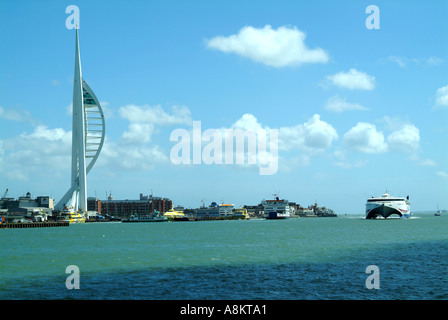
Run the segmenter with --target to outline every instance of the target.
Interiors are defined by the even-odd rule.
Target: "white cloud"
[[[250,130],[255,132],[260,129],[263,129],[262,125],[260,124],[255,116],[251,114],[247,113],[248,114],[245,114],[232,125],[232,128],[238,128],[246,130]]]
[[[407,58],[395,56],[389,56],[386,60],[397,63],[401,68],[405,68],[407,63]]]
[[[445,86],[440,88],[439,88],[436,93],[436,107],[445,108],[443,107],[448,107],[448,85]]]
[[[376,126],[372,124],[363,122],[358,122],[355,127],[351,128],[344,136],[343,140],[346,145],[351,149],[355,151],[359,151],[365,153],[382,153],[387,151],[387,145],[385,141],[384,134],[376,129]]]
[[[330,124],[326,122],[321,120],[319,115],[315,114],[309,121],[304,124],[305,138],[305,146],[315,149],[325,149],[330,147],[333,141],[338,139],[338,135],[335,129]]]
[[[434,161],[430,159],[425,159],[421,160],[417,163],[421,166],[430,166],[432,167],[437,166],[437,163]]]
[[[4,109],[1,105],[0,107],[0,118],[1,118],[12,121],[23,122],[27,122],[31,124],[34,124],[34,120],[29,112],[24,110],[10,109]]]
[[[448,173],[444,171],[439,171],[435,173],[437,174],[437,175],[445,179],[448,179]]]
[[[66,113],[68,115],[72,115],[73,111],[73,103],[71,103],[65,107]]]
[[[238,33],[227,37],[222,36],[218,36],[206,41],[207,48],[219,50],[226,53],[234,53],[269,66],[277,67],[296,66],[307,63],[326,63],[329,59],[327,54],[322,48],[310,49],[305,44],[306,34],[295,27],[291,28],[283,26],[273,30],[269,24],[262,28],[257,28],[250,26],[246,26],[240,29]]]
[[[319,115],[315,113],[307,122],[288,127],[282,127],[278,128],[278,150],[288,151],[297,150],[304,152],[297,155],[292,155],[287,158],[278,157],[281,164],[278,168],[285,171],[291,170],[292,167],[310,165],[312,156],[322,152],[331,147],[334,141],[338,139],[338,135],[333,126],[326,122],[321,120]],[[271,133],[274,128],[262,125],[254,115],[247,113],[237,120],[230,128],[251,131],[255,133],[259,130],[265,130],[268,142],[268,148],[270,148],[270,139]],[[272,157],[271,150],[267,150],[266,159],[257,158],[263,156],[263,153],[257,153],[253,159],[246,158],[251,155],[246,147],[241,155],[241,151],[235,150],[235,144],[234,149],[235,155],[244,157],[248,163],[252,160],[255,165],[244,165],[248,168],[260,166],[260,163],[272,163]],[[221,132],[223,138],[226,136],[226,127],[217,129]],[[210,143],[207,141],[203,141],[205,144]]]
[[[119,108],[119,113],[121,117],[130,121],[131,122],[140,122],[157,124],[162,125],[185,124],[190,124],[192,120],[191,119],[191,113],[189,109],[185,106],[176,106],[176,105],[172,107],[172,114],[167,113],[160,105],[152,106],[146,105],[138,106],[130,104]]]
[[[439,65],[444,62],[444,60],[440,58],[436,57],[431,57],[427,59],[426,58],[426,63],[431,66],[434,66]]]
[[[426,159],[422,160],[419,164],[422,166],[437,166],[437,163],[434,161],[430,159]]]
[[[363,122],[359,122],[344,135],[344,142],[351,150],[367,153],[397,152],[414,154],[419,149],[420,139],[420,133],[418,128],[414,124],[407,123],[400,119],[393,119],[387,116],[383,118],[383,122],[385,122],[387,130],[391,131],[386,138],[383,132],[378,130],[375,125]]]
[[[190,110],[185,106],[173,106],[171,115],[165,111],[160,105],[153,106],[145,105],[141,106],[133,105],[127,105],[119,108],[119,113],[122,118],[126,119],[130,122],[129,125],[128,130],[123,133],[122,137],[125,142],[134,143],[147,143],[151,141],[152,134],[156,131],[156,127],[179,124],[191,124],[192,120]]]
[[[25,133],[13,138],[2,140],[2,149],[3,165],[1,170],[8,178],[26,181],[32,178],[34,179],[43,178],[49,179],[54,177],[64,170],[69,170],[70,166],[71,144],[71,132],[68,132],[61,128],[49,129],[44,126],[37,126],[32,133]]]
[[[35,128],[33,133],[29,134],[20,134],[23,139],[34,140],[55,141],[59,141],[64,144],[71,143],[71,132],[72,131],[68,132],[61,128],[49,129],[45,126],[41,125]]]
[[[151,142],[152,135],[154,131],[154,124],[150,123],[145,123],[137,122],[133,123],[131,122],[128,127],[128,130],[123,133],[122,137],[125,142],[136,143],[147,143]]]
[[[152,140],[153,134],[158,132],[160,127],[182,124],[192,125],[191,111],[185,106],[171,106],[171,112],[167,112],[159,105],[153,106],[145,105],[139,106],[130,104],[119,108],[118,112],[121,118],[128,120],[129,124],[127,130],[123,132],[122,137],[119,142],[113,142],[106,139],[100,156],[98,162],[98,166],[107,166],[129,170],[152,170],[156,164],[164,163],[168,163],[168,157],[158,145],[148,145]]]
[[[192,125],[191,111],[185,106],[171,106],[171,112],[166,111],[159,105],[153,106],[145,105],[139,106],[130,104],[119,108],[118,112],[120,117],[129,121],[127,130],[123,132],[121,139],[117,143],[106,139],[97,165],[116,168],[120,168],[124,170],[152,170],[156,164],[168,163],[168,157],[158,145],[147,145],[152,141],[152,137],[161,127],[182,124]]]
[[[243,166],[250,170],[257,167],[264,168],[268,164],[277,168],[280,160],[282,164],[278,167],[281,171],[288,172],[293,167],[310,165],[311,157],[330,148],[333,142],[338,139],[338,135],[335,129],[328,123],[321,120],[317,113],[306,122],[293,126],[276,129],[262,125],[254,115],[246,113],[232,125],[229,129],[240,129],[248,131],[244,135],[253,132],[257,138],[258,130],[264,130],[267,139],[266,152],[258,150],[258,146],[256,151],[248,146],[243,148],[234,148],[233,152],[236,158],[246,159]],[[297,155],[293,155],[286,158],[279,156],[276,150],[272,155],[272,130],[278,130],[278,148],[275,149],[286,151],[297,150],[304,152]],[[227,128],[218,128],[223,138],[228,134]],[[206,144],[210,142],[203,140]]]
[[[147,145],[151,140],[151,134],[161,126],[191,122],[190,111],[185,107],[174,106],[170,113],[165,111],[159,106],[153,107],[128,105],[120,109],[120,116],[130,121],[128,129],[124,132],[121,141],[115,142],[106,139],[95,167],[103,167],[126,170],[152,170],[157,163],[168,163],[168,158],[158,145]],[[25,133],[9,139],[0,140],[0,161],[1,165],[0,170],[3,175],[11,179],[27,181],[44,177],[61,178],[70,178],[72,132],[59,128],[49,128],[45,126],[38,126],[30,133]]]
[[[290,127],[281,127],[279,130],[279,149],[285,150],[298,149],[309,151],[321,151],[330,147],[334,141],[338,139],[337,131],[327,122],[320,120],[320,115],[316,114],[306,123]]]
[[[327,76],[327,82],[332,84],[338,87],[345,88],[352,90],[358,89],[361,90],[373,90],[375,87],[375,77],[371,76],[366,73],[357,70],[353,68],[346,72],[340,72],[334,75]]]
[[[109,102],[103,101],[101,101],[100,104],[104,114],[105,120],[113,118],[115,116],[114,111],[108,106],[110,105]]]
[[[441,64],[445,61],[444,60],[438,57],[432,56],[428,58],[410,58],[399,56],[391,56],[393,55],[386,57],[385,61],[396,63],[402,68],[406,68],[410,64],[420,66],[436,66]]]
[[[336,95],[337,96],[330,97],[327,101],[325,108],[327,110],[335,112],[341,112],[355,110],[369,110],[369,108],[367,108],[359,104],[346,102],[346,99],[340,98],[340,97]]]
[[[387,136],[388,149],[393,152],[414,153],[419,149],[420,137],[420,132],[418,128],[414,125],[403,119],[386,116],[381,120],[385,125],[385,129],[392,132]]]
[[[304,138],[304,132],[303,125],[300,124],[295,126],[289,127],[283,127],[279,128],[279,150],[303,149],[305,145]]]
[[[391,151],[410,153],[415,152],[419,148],[420,136],[419,129],[411,124],[404,124],[402,127],[389,134],[387,138],[387,142],[390,150]]]
[[[334,160],[334,164],[339,167],[346,169],[356,168],[365,167],[369,161],[365,160],[357,160],[354,162],[349,162],[346,158],[346,152],[345,150],[337,149],[333,154]]]
[[[410,155],[409,159],[415,163],[417,165],[427,167],[436,167],[438,164],[433,160],[428,158],[424,159],[421,159],[419,155],[416,153],[414,153]]]
[[[124,145],[120,142],[115,142],[109,141],[106,137],[106,139],[97,162],[94,166],[99,167],[114,168],[114,171],[118,169],[125,170],[152,170],[156,164],[164,163],[168,163],[168,157],[161,151],[159,146],[155,145],[154,146],[138,145]]]

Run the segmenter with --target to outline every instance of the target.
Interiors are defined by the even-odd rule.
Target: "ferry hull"
[[[406,198],[398,197],[394,197],[386,192],[380,197],[373,197],[368,199],[366,205],[366,219],[372,219],[381,218],[386,219],[392,215],[397,215],[402,218],[406,218],[410,217],[411,213],[409,197],[408,195]]]
[[[123,223],[137,223],[156,222],[166,222],[171,221],[165,217],[159,217],[161,218],[155,217],[153,218],[133,218],[122,220]]]
[[[400,210],[386,205],[382,205],[373,209],[367,214],[366,219],[374,219],[379,217],[382,218],[386,219],[390,216],[394,214],[399,216],[403,218],[407,218],[411,215],[402,213]]]
[[[126,223],[139,223],[156,222],[166,222],[170,221],[168,219],[164,220],[160,219],[154,219],[150,220],[142,220],[138,221],[134,220],[124,220],[121,222]]]
[[[71,218],[69,221],[70,224],[79,223],[85,223],[85,217],[81,217],[83,218]]]
[[[280,215],[276,212],[270,212],[268,213],[270,214],[266,215],[266,219],[287,219],[290,217],[286,215]]]

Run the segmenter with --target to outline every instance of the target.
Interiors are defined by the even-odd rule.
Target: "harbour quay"
[[[26,222],[4,223],[0,223],[0,229],[31,228],[54,227],[67,227],[70,225],[69,222],[50,221],[46,221],[44,222]]]
[[[27,227],[36,226],[40,223],[47,222],[56,222],[56,220],[52,219],[54,206],[52,197],[46,196],[39,196],[35,198],[30,197],[32,193],[28,192],[23,196],[21,196],[16,199],[8,196],[8,188],[0,199],[0,228],[6,228],[5,225],[20,224],[27,224]],[[46,224],[45,226],[54,226]]]
[[[274,193],[274,199],[263,200],[257,205],[247,205],[236,207],[230,203],[221,203],[213,202],[207,207],[203,200],[201,208],[185,208],[181,206],[174,206],[173,201],[166,197],[157,197],[152,194],[148,195],[141,193],[138,199],[115,200],[110,192],[106,200],[101,200],[95,197],[88,197],[87,202],[87,211],[62,211],[55,208],[53,198],[45,195],[32,198],[30,192],[16,199],[7,196],[8,189],[0,200],[0,228],[23,228],[68,226],[73,223],[94,222],[127,222],[194,221],[246,220],[251,219],[280,219],[314,217],[337,217],[336,213],[329,208],[320,206],[316,203],[306,208],[295,202],[291,202],[285,199],[281,199]]]

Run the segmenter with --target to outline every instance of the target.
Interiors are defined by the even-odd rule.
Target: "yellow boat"
[[[85,223],[86,219],[85,214],[80,212],[73,211],[67,210],[63,210],[58,217],[58,221],[67,222],[71,223],[69,224],[76,223]]]
[[[177,211],[173,209],[168,210],[170,211],[165,212],[164,217],[171,221],[187,221],[189,220],[187,216],[181,211]]]
[[[236,219],[246,220],[249,219],[249,215],[246,208],[236,208],[232,216]]]

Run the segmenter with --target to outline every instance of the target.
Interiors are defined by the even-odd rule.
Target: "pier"
[[[54,222],[40,222],[20,223],[0,223],[0,229],[25,228],[29,228],[50,227],[65,227],[70,225],[69,222],[58,222],[52,221]]]

